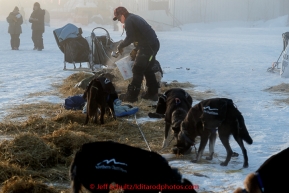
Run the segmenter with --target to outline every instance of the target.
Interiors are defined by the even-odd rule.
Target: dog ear
[[[190,106],[192,106],[193,100],[191,96],[186,92],[185,91],[185,95],[186,99]]]

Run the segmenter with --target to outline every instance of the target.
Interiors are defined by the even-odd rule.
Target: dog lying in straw
[[[117,99],[118,99],[118,96],[113,85],[110,80],[104,77],[97,77],[99,78],[94,78],[89,84],[86,89],[83,96],[87,101],[87,114],[85,122],[86,125],[88,123],[89,119],[94,118],[94,123],[97,123],[97,119],[99,108],[100,110],[100,120],[101,124],[104,124],[104,116],[106,107],[110,107],[109,108],[114,119],[116,119],[113,102]]]
[[[163,148],[167,147],[169,144],[168,137],[168,133],[171,126],[174,133],[174,138],[177,138],[177,136],[180,131],[180,125],[182,121],[183,121],[192,105],[193,100],[191,96],[184,90],[179,88],[173,88],[168,90],[165,93],[159,97],[158,102],[156,108],[156,113],[149,113],[149,117],[152,117],[159,118],[164,116],[165,120],[165,132],[163,144]]]
[[[72,182],[72,187],[73,193],[79,193],[83,186],[92,193],[97,192],[109,192],[109,188],[112,187],[111,183],[115,183],[114,189],[122,189],[126,192],[144,192],[159,193],[160,191],[165,192],[185,192],[196,193],[191,182],[185,179],[182,179],[182,176],[177,169],[172,169],[164,157],[154,152],[147,151],[142,149],[110,141],[105,142],[97,142],[84,144],[80,150],[76,154],[70,168],[70,174]],[[185,188],[186,189],[174,188],[170,188],[174,185]],[[144,188],[150,186],[151,188]]]
[[[246,178],[244,182],[244,185],[245,189],[239,188],[238,188],[233,192],[236,193],[268,193],[287,192],[286,190],[288,189],[287,185],[288,181],[288,177],[281,175],[284,174],[288,174],[289,170],[288,164],[289,162],[289,148],[287,148],[276,154],[267,159],[259,168],[255,173],[250,173]]]
[[[244,119],[241,113],[235,106],[232,100],[224,98],[214,98],[212,99],[204,100],[192,107],[189,111],[186,117],[181,125],[181,130],[179,134],[176,146],[172,151],[176,154],[181,153],[186,151],[194,144],[196,136],[201,136],[201,139],[198,151],[196,160],[193,160],[193,162],[199,162],[203,153],[203,152],[208,140],[209,140],[209,157],[205,158],[208,160],[212,160],[213,156],[216,137],[216,133],[218,130],[219,137],[227,152],[227,156],[225,161],[220,164],[223,166],[227,166],[228,163],[233,155],[233,152],[230,146],[229,141],[229,136],[232,135],[239,145],[242,150],[244,158],[244,162],[243,167],[248,167],[248,159],[247,152],[243,144],[243,140],[250,144],[254,143],[248,132],[245,123]]]

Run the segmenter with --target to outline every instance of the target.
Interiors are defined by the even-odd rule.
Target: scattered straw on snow
[[[49,144],[45,143],[45,141],[36,135],[31,133],[21,133],[23,134],[16,135],[15,139],[8,141],[4,141],[0,144],[1,160],[8,161],[11,163],[19,165],[23,167],[28,167],[35,170],[54,166],[58,163],[58,157],[57,150]]]
[[[288,96],[289,92],[289,84],[283,83],[282,83],[279,85],[273,86],[266,89],[264,91],[270,92],[278,94],[283,94],[287,96]],[[277,102],[282,103],[289,104],[289,98],[284,98],[286,99],[276,99]]]
[[[283,83],[282,83],[279,85],[273,86],[266,89],[265,90],[265,91],[272,92],[276,92],[285,93],[289,94],[289,84]]]
[[[152,150],[161,153],[170,153],[172,147],[176,142],[172,141],[169,147],[163,150],[161,149],[164,133],[164,120],[160,119],[152,122],[139,123],[140,131],[134,120],[134,116],[119,118],[115,121],[109,116],[105,115],[105,125],[90,123],[83,126],[86,115],[79,111],[65,110],[61,104],[55,104],[44,102],[39,103],[18,105],[12,108],[9,115],[0,124],[0,134],[14,136],[16,137],[12,140],[1,141],[0,147],[0,180],[4,181],[14,176],[21,176],[6,182],[8,182],[19,189],[15,191],[25,192],[27,187],[22,185],[25,183],[34,188],[33,182],[40,179],[46,182],[61,182],[69,184],[69,180],[68,173],[70,164],[74,157],[74,154],[84,143],[96,141],[106,141],[110,140],[142,148],[148,150],[147,142]],[[55,85],[60,96],[66,97],[84,93],[83,88],[78,88],[74,86],[85,78],[91,77],[91,73],[84,73],[80,72],[74,74],[63,80],[62,85]],[[171,83],[163,83],[161,89],[161,93],[173,87],[183,88],[195,99],[206,99],[213,95],[211,91],[205,92],[197,92],[193,90],[194,85],[187,83],[180,83],[174,81]],[[107,69],[99,73],[110,73],[114,76],[113,82],[118,92],[125,92],[129,81],[124,81],[121,76],[117,68],[112,69]],[[131,105],[139,107],[137,118],[148,117],[147,114],[156,110],[151,106],[157,103],[155,102],[143,100],[139,97],[139,101]],[[12,190],[12,185],[6,186],[7,192]],[[63,193],[69,192],[69,189],[62,189]],[[31,178],[21,178],[30,174]],[[49,190],[44,189],[38,192],[44,192]],[[143,132],[145,139],[144,139],[141,132]],[[44,188],[41,184],[39,187]]]
[[[96,138],[83,132],[75,132],[63,129],[59,129],[59,130],[53,132],[52,134],[45,137],[44,138],[52,143],[56,145],[57,148],[59,148],[60,153],[65,156],[69,156],[79,149],[84,143],[95,142],[96,140]]]

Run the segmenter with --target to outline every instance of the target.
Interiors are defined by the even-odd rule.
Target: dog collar
[[[249,193],[246,189],[242,189],[242,193]]]
[[[259,187],[262,193],[264,193],[264,187],[260,176],[258,172],[255,172],[255,176],[257,177]]]
[[[94,89],[98,90],[98,87],[92,86],[92,88],[96,88]]]
[[[175,98],[175,102],[177,106],[178,105],[181,103],[181,100],[178,98]]]

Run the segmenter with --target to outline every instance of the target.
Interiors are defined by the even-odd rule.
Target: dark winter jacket
[[[22,29],[21,26],[23,22],[23,19],[20,13],[11,12],[7,18],[6,19],[9,24],[8,33],[13,34],[20,34],[22,33]],[[20,17],[18,18],[15,16],[18,14],[20,14]]]
[[[39,10],[34,10],[31,15],[29,19],[29,22],[32,23],[31,29],[34,30],[43,31],[44,33],[44,20],[45,10],[41,9],[37,9]]]
[[[123,48],[129,45],[134,42],[134,43],[137,42],[137,47],[145,47],[154,45],[158,43],[157,35],[150,25],[142,18],[140,16],[130,13],[129,13],[126,18],[125,23],[126,37],[124,41],[120,44],[119,48]]]

